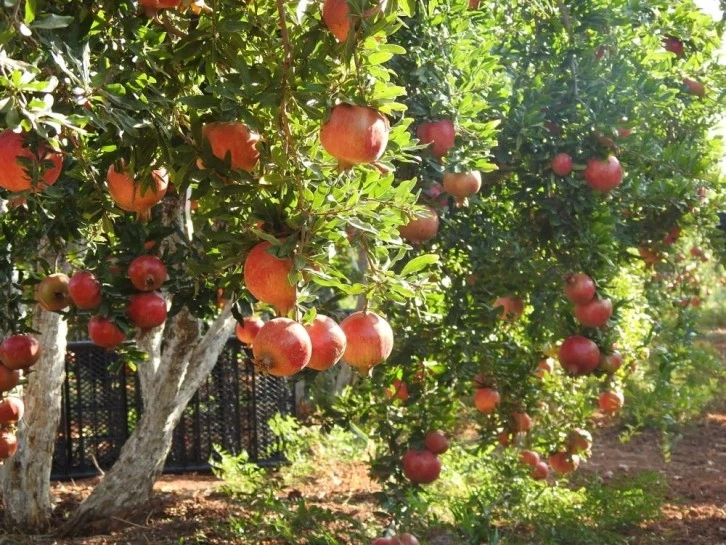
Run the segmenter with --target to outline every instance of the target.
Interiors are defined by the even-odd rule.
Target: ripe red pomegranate
[[[571,454],[577,454],[589,452],[592,446],[592,435],[586,430],[579,428],[575,428],[569,432],[566,438],[566,443],[567,451]]]
[[[394,379],[392,385],[386,388],[385,392],[386,396],[390,399],[398,399],[402,401],[406,401],[409,397],[408,389],[406,383],[398,379]]]
[[[514,431],[517,433],[521,433],[529,431],[532,427],[533,421],[531,417],[528,413],[524,412],[512,412],[512,418],[514,422]]]
[[[260,301],[274,306],[280,315],[286,315],[295,305],[297,296],[296,287],[288,282],[288,275],[292,271],[293,261],[289,258],[279,258],[267,252],[271,245],[268,241],[264,241],[254,246],[245,259],[244,268],[244,282],[250,293]]]
[[[553,158],[551,162],[551,167],[553,172],[558,176],[564,177],[568,175],[572,170],[573,166],[573,162],[572,158],[569,154],[562,152],[556,154]]]
[[[345,318],[340,325],[347,339],[347,346],[343,358],[347,363],[362,373],[366,373],[373,367],[381,363],[391,354],[393,347],[393,332],[391,327],[385,319],[375,313],[367,311],[358,311]]]
[[[622,366],[623,362],[623,356],[619,351],[615,350],[609,354],[602,354],[600,361],[599,368],[607,373],[614,373]]]
[[[14,455],[17,451],[18,445],[17,438],[14,433],[4,430],[0,432],[0,460],[5,460],[9,458]]]
[[[259,135],[251,131],[244,123],[234,121],[232,122],[213,122],[204,124],[202,128],[202,136],[209,144],[213,155],[223,162],[229,153],[230,159],[230,169],[252,172],[257,164],[260,157],[260,153],[256,146],[260,139]],[[204,168],[203,162],[198,161],[198,167]]]
[[[144,13],[150,18],[152,18],[156,16],[158,10],[168,8],[177,8],[181,4],[181,0],[139,0],[139,4],[143,9]]]
[[[342,357],[347,346],[347,342],[345,334],[337,322],[330,317],[318,314],[312,322],[306,326],[312,345],[312,353],[308,367],[319,371],[323,371],[328,369],[337,363]]]
[[[436,236],[439,226],[439,217],[437,211],[428,206],[424,206],[424,209],[415,214],[415,218],[406,224],[399,227],[399,231],[403,239],[413,244],[419,244],[430,240]]]
[[[474,394],[474,404],[477,409],[484,414],[491,414],[499,404],[501,400],[501,397],[498,391],[492,388],[478,388]]]
[[[347,0],[324,0],[323,4],[322,17],[324,22],[327,27],[335,37],[338,42],[346,42],[352,26],[358,27],[360,21],[360,17],[351,15]],[[384,0],[373,7],[365,11],[363,15],[366,18],[372,17],[385,7],[386,1]]]
[[[533,467],[537,465],[540,461],[540,455],[536,451],[528,450],[521,450],[520,453],[520,461],[525,464]]]
[[[433,482],[439,477],[441,469],[441,463],[437,456],[428,450],[421,450],[409,449],[404,454],[402,458],[403,473],[411,482],[421,484],[427,484]]]
[[[68,285],[69,296],[73,302],[78,308],[85,309],[93,309],[98,307],[102,300],[102,286],[100,282],[93,273],[86,271],[77,271],[71,278]]]
[[[252,316],[243,317],[243,323],[236,323],[235,334],[237,339],[243,344],[252,345],[255,337],[265,322],[261,318]]]
[[[621,184],[623,177],[623,170],[619,161],[615,156],[611,155],[604,160],[597,158],[590,158],[584,171],[584,176],[587,183],[592,189],[602,192],[608,192],[617,187]]]
[[[0,362],[7,368],[11,370],[26,369],[35,364],[41,356],[42,352],[42,347],[36,338],[30,335],[19,334],[8,337],[0,345]]]
[[[165,323],[167,315],[167,302],[161,295],[155,292],[149,292],[131,295],[126,310],[126,314],[131,322],[136,326],[143,330],[150,329],[161,325]]]
[[[349,168],[357,164],[366,164],[375,162],[381,157],[385,150],[388,142],[390,127],[388,119],[380,112],[372,108],[342,103],[333,107],[329,118],[322,126],[320,133],[320,140],[325,150],[338,160],[338,165],[341,170]]]
[[[450,441],[442,431],[438,430],[433,430],[426,433],[424,440],[424,445],[427,450],[436,455],[444,453],[450,448]]]
[[[370,545],[400,545],[396,537],[394,535],[389,537],[379,537],[373,540]]]
[[[564,290],[565,297],[574,304],[584,304],[590,301],[594,298],[596,291],[596,287],[594,282],[591,277],[584,273],[574,273],[565,277]]]
[[[603,413],[611,415],[617,413],[622,407],[624,403],[624,397],[622,393],[618,391],[605,391],[600,393],[598,401],[599,408]]]
[[[69,280],[68,276],[62,273],[55,273],[45,277],[36,285],[34,290],[35,298],[42,308],[48,311],[58,311],[68,307],[71,303],[71,299],[69,293]]]
[[[545,480],[549,475],[549,468],[546,462],[540,461],[532,467],[531,474],[532,478],[536,480]]]
[[[596,369],[600,360],[600,351],[596,343],[585,337],[578,335],[567,337],[560,347],[558,353],[559,362],[566,371],[571,374],[577,376],[588,374]]]
[[[163,284],[167,277],[167,268],[161,259],[155,256],[149,255],[144,255],[136,258],[130,263],[127,272],[129,278],[133,286],[140,291],[154,291],[159,289]]]
[[[9,396],[0,401],[0,424],[5,425],[14,424],[21,420],[24,414],[24,403],[19,397]]]
[[[454,145],[456,133],[453,121],[449,119],[440,120],[421,123],[417,129],[417,138],[424,144],[431,144],[430,149],[431,153],[434,157],[443,158]]]
[[[524,311],[524,302],[520,297],[514,296],[504,296],[496,299],[493,304],[493,308],[502,307],[502,311],[500,317],[500,319],[508,321],[514,321],[520,317]]]
[[[115,163],[110,165],[107,174],[107,182],[110,194],[112,198],[120,208],[128,212],[135,212],[139,221],[148,221],[151,216],[151,208],[163,199],[168,187],[168,176],[165,169],[157,169],[151,172],[151,183],[147,184],[136,181],[133,174],[127,171],[124,163],[122,161],[122,172],[117,171]]]
[[[613,309],[612,303],[610,299],[594,299],[589,302],[579,305],[575,305],[574,310],[574,314],[576,318],[583,326],[593,328],[601,327],[607,324],[608,320],[612,317]]]
[[[55,183],[60,175],[62,166],[62,157],[60,153],[52,150],[44,143],[40,143],[37,148],[37,153],[31,149],[28,133],[16,133],[9,129],[5,129],[0,134],[0,187],[12,192],[16,192],[30,190],[34,192],[40,191]],[[33,187],[32,174],[36,169],[40,172],[40,178],[37,187]],[[27,166],[17,159],[24,159],[32,162],[32,170],[28,171]]]
[[[705,97],[706,89],[704,84],[690,78],[683,78],[683,84],[687,92],[701,98]]]
[[[662,42],[665,50],[674,53],[678,57],[682,57],[684,54],[684,49],[683,42],[679,39],[673,36],[668,35],[663,38]]]
[[[109,349],[114,348],[125,340],[125,334],[117,325],[107,318],[97,315],[91,318],[87,325],[87,329],[90,340],[95,344],[104,348]]]
[[[481,172],[477,171],[466,171],[464,172],[445,172],[442,181],[444,190],[455,198],[456,205],[462,205],[468,197],[472,196],[480,191],[482,184]]]
[[[17,386],[20,380],[21,376],[19,370],[12,370],[8,368],[3,365],[0,365],[0,392],[5,392],[11,390]]]
[[[574,472],[579,467],[580,459],[579,455],[575,454],[570,454],[564,451],[552,453],[549,458],[549,464],[555,472],[562,474],[566,474]]]
[[[312,354],[312,342],[305,328],[300,324],[288,318],[280,317],[266,322],[257,334],[253,346],[254,364],[261,371],[277,377],[293,375],[308,365]]]

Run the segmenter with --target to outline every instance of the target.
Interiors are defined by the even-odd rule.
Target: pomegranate
[[[260,301],[274,306],[281,315],[287,314],[295,305],[297,296],[295,286],[288,281],[288,276],[292,270],[293,262],[291,258],[278,258],[267,251],[271,246],[271,242],[263,241],[254,246],[248,254],[244,263],[244,282],[249,292]]]
[[[157,169],[152,171],[150,184],[139,183],[134,179],[134,175],[126,170],[125,163],[121,162],[122,172],[117,171],[115,163],[110,165],[107,174],[107,182],[110,194],[112,198],[120,208],[128,212],[135,212],[139,221],[148,221],[151,216],[151,208],[163,198],[167,190],[168,184],[168,176],[165,169]]]
[[[402,401],[406,401],[409,396],[408,389],[406,383],[398,379],[394,379],[392,385],[386,388],[385,392],[386,396],[390,399],[398,399]]]
[[[456,205],[463,205],[468,197],[472,196],[480,191],[482,183],[481,173],[478,171],[466,171],[464,172],[445,172],[442,180],[444,190],[455,198]]]
[[[512,296],[504,296],[496,299],[493,304],[493,308],[502,307],[502,311],[500,317],[500,319],[508,321],[514,321],[520,317],[524,311],[524,302],[520,297]]]
[[[23,418],[24,411],[24,403],[19,397],[9,396],[0,401],[0,424],[5,425],[14,424]]]
[[[139,0],[139,5],[143,8],[144,12],[148,17],[153,18],[156,14],[158,10],[168,8],[176,8],[181,5],[181,0]]]
[[[516,412],[512,412],[512,418],[514,422],[514,431],[517,433],[521,433],[529,431],[532,427],[533,421],[530,415],[525,412]]]
[[[130,263],[127,273],[132,285],[137,289],[141,291],[154,291],[159,289],[165,281],[167,277],[167,268],[161,259],[155,256],[149,255],[144,255],[136,258]]]
[[[323,371],[335,365],[342,357],[347,346],[347,342],[345,334],[336,321],[327,316],[321,315],[317,315],[313,321],[306,328],[312,344],[312,353],[308,367],[319,371]]]
[[[236,170],[253,171],[259,160],[260,154],[256,146],[260,139],[259,135],[251,131],[244,123],[234,121],[232,122],[213,122],[204,124],[202,128],[202,138],[209,143],[213,155],[223,162],[229,153],[230,159],[230,170]],[[203,162],[198,161],[199,168],[204,168]]]
[[[587,183],[592,189],[602,192],[608,192],[617,187],[621,184],[623,177],[623,170],[618,160],[615,156],[611,155],[604,160],[597,158],[593,158],[589,159],[583,174]]]
[[[338,160],[339,169],[343,170],[358,164],[366,164],[375,162],[381,157],[385,150],[388,142],[390,127],[388,119],[380,112],[372,108],[344,103],[340,103],[333,107],[329,118],[322,126],[320,133],[320,140],[325,150]]]
[[[87,325],[87,329],[90,340],[95,344],[104,348],[109,349],[114,348],[125,340],[125,334],[117,325],[107,318],[97,315],[91,318]]]
[[[558,353],[559,362],[566,371],[571,374],[577,376],[588,374],[592,372],[599,364],[600,358],[600,351],[596,343],[585,337],[578,335],[567,337],[560,347]]]
[[[7,368],[11,370],[26,369],[35,364],[41,356],[42,352],[42,347],[36,338],[30,335],[20,334],[8,337],[0,345],[0,362]]]
[[[587,303],[579,305],[575,305],[574,310],[574,314],[576,318],[583,326],[591,328],[597,328],[606,325],[608,321],[611,317],[613,312],[613,307],[610,299],[594,299]]]
[[[400,545],[396,537],[394,535],[389,537],[379,537],[373,540],[370,545]]]
[[[322,17],[325,24],[334,36],[338,42],[346,42],[352,26],[357,27],[360,21],[359,17],[351,15],[347,0],[324,0],[323,4]],[[373,16],[385,7],[386,2],[385,0],[364,12],[364,17],[368,18]]]
[[[521,450],[519,457],[521,462],[525,464],[533,467],[537,465],[540,461],[540,455],[536,451],[526,450]]]
[[[8,368],[3,365],[0,365],[0,392],[5,392],[11,390],[17,386],[20,380],[21,376],[19,370],[12,370]]]
[[[312,355],[312,343],[309,335],[302,325],[288,318],[280,317],[269,321],[263,325],[257,334],[253,347],[254,363],[260,371],[279,377],[293,375],[308,365]]]
[[[250,316],[243,318],[243,323],[236,323],[235,334],[236,338],[243,344],[252,345],[255,337],[265,322],[259,317]]]
[[[683,78],[683,84],[687,92],[701,98],[705,97],[706,90],[704,84],[690,78]]]
[[[602,354],[600,359],[599,368],[607,373],[614,373],[622,366],[623,362],[623,356],[619,351],[615,350],[609,354]]]
[[[77,271],[71,278],[68,285],[69,296],[73,302],[78,308],[85,309],[93,309],[99,306],[102,300],[102,285],[93,273],[86,271]]]
[[[35,151],[30,146],[28,133],[16,133],[9,129],[5,129],[0,134],[0,187],[12,192],[26,191],[30,190],[34,192],[40,191],[55,183],[60,175],[62,166],[62,158],[61,154],[48,148],[47,144],[40,142]],[[33,179],[32,174],[35,170],[39,172],[39,181],[37,186],[33,188]],[[18,159],[26,159],[32,162],[31,171]]]
[[[663,46],[665,50],[675,54],[678,57],[682,57],[684,54],[684,49],[683,42],[679,39],[673,36],[667,35],[662,39]]]
[[[18,445],[17,438],[14,433],[3,429],[0,433],[0,460],[4,460],[14,455],[17,451]]]
[[[62,273],[54,273],[43,278],[35,287],[35,298],[42,308],[48,311],[58,311],[68,307],[71,303],[71,299],[69,293],[69,280],[68,276]]]
[[[551,167],[553,172],[558,176],[564,177],[568,175],[572,170],[573,166],[573,162],[572,158],[569,154],[562,152],[556,154],[553,158],[551,162]]]
[[[366,311],[358,311],[345,318],[340,325],[347,339],[347,346],[343,358],[350,365],[362,373],[366,373],[373,367],[381,363],[391,354],[393,347],[393,333],[391,327],[385,319],[375,313]]]
[[[491,414],[499,404],[501,400],[500,394],[497,390],[490,388],[478,388],[474,394],[474,404],[477,409],[484,414]]]
[[[617,413],[622,407],[624,403],[624,397],[622,393],[618,391],[605,391],[600,393],[598,401],[599,408],[603,413],[611,415]]]
[[[575,273],[569,275],[565,278],[564,289],[565,297],[574,304],[584,304],[590,301],[594,298],[596,291],[596,287],[594,282],[591,277],[584,273]]]
[[[405,533],[398,536],[398,542],[402,545],[420,545],[419,541],[416,537],[409,533]]]
[[[579,455],[575,454],[570,454],[563,451],[562,451],[551,454],[549,458],[549,464],[555,472],[562,474],[566,474],[574,472],[579,467],[580,459]]]
[[[439,217],[437,212],[432,208],[425,205],[423,210],[416,213],[415,218],[411,220],[406,224],[399,227],[399,231],[402,238],[413,244],[419,244],[430,240],[436,236],[439,226]]]
[[[421,450],[409,449],[404,454],[402,459],[403,473],[411,482],[421,484],[427,484],[433,482],[439,477],[441,469],[441,463],[437,456],[428,450]]]
[[[443,158],[454,145],[456,133],[453,121],[449,119],[440,120],[421,123],[417,129],[417,138],[424,144],[431,144],[430,149],[431,153],[434,157]]]
[[[131,295],[126,310],[126,314],[131,322],[136,326],[143,330],[150,329],[161,325],[165,323],[167,315],[167,302],[161,295],[156,292],[143,293]]]
[[[433,430],[426,433],[424,440],[424,445],[427,450],[436,455],[444,453],[449,449],[450,445],[449,440],[443,432],[439,430]]]
[[[545,480],[549,475],[549,468],[546,462],[540,461],[532,467],[531,474],[532,478],[536,480]]]
[[[566,445],[568,453],[573,454],[577,454],[589,452],[592,446],[592,435],[586,430],[578,428],[574,428],[568,434],[566,440]]]

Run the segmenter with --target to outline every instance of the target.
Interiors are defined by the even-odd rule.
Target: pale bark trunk
[[[50,477],[54,449],[61,412],[61,390],[65,375],[65,362],[67,338],[67,321],[59,314],[45,311],[37,307],[34,314],[34,328],[40,333],[38,337],[43,347],[43,354],[28,376],[28,382],[23,391],[25,410],[24,418],[19,422],[17,435],[19,444],[18,453],[2,464],[1,474],[6,525],[20,528],[25,532],[42,532],[48,528],[53,507],[50,486]]]
[[[115,520],[123,519],[151,497],[154,482],[160,476],[173,439],[173,431],[189,401],[214,366],[228,338],[233,332],[235,320],[229,304],[204,335],[201,330],[201,322],[184,309],[166,325],[163,346],[155,334],[139,339],[141,347],[151,350],[150,360],[139,365],[144,405],[143,414],[131,436],[122,449],[119,459],[105,475],[99,484],[60,530],[60,535],[66,536],[91,530],[95,532],[107,530]]]

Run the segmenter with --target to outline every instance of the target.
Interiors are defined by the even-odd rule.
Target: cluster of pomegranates
[[[40,357],[42,352],[41,346],[37,339],[31,335],[17,334],[6,338],[0,345],[0,393],[4,394],[17,386],[21,379],[21,374],[27,372],[29,368],[36,364]],[[24,405],[21,398],[14,396],[6,396],[0,402],[0,461],[13,456],[17,450],[17,440],[14,430],[16,424],[24,415]]]
[[[424,449],[414,448],[407,449],[402,458],[402,469],[404,474],[412,483],[421,484],[428,484],[438,479],[441,471],[441,463],[438,457],[449,449],[450,444],[449,440],[443,432],[438,430],[433,430],[428,432],[425,436],[423,444]]]
[[[622,183],[623,177],[623,169],[618,159],[614,155],[610,155],[604,159],[597,157],[589,158],[583,173],[584,178],[588,186],[594,190],[599,192],[606,193],[616,188]],[[554,174],[561,177],[569,175],[573,169],[573,160],[571,156],[563,151],[555,155],[552,160],[550,166]]]

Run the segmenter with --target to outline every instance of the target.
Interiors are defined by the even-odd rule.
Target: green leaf
[[[25,4],[24,17],[24,24],[29,25],[35,20],[36,4],[36,0],[26,0]]]
[[[432,264],[438,263],[439,259],[439,256],[435,254],[427,254],[418,256],[407,263],[401,272],[401,277],[409,276],[419,271]]]
[[[31,26],[34,29],[59,29],[68,27],[74,20],[74,17],[70,16],[61,16],[53,14],[46,14],[38,18]]]

